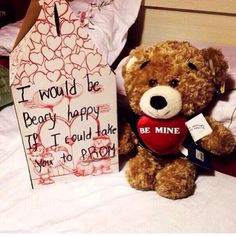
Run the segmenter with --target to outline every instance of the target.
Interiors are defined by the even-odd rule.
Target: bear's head
[[[127,97],[131,108],[136,114],[140,115],[145,114],[153,118],[160,119],[168,119],[179,114],[186,116],[191,116],[199,112],[209,104],[215,94],[224,83],[226,76],[228,65],[222,53],[218,50],[213,48],[201,49],[197,49],[187,42],[165,41],[157,44],[149,48],[138,47],[132,51],[122,69]]]

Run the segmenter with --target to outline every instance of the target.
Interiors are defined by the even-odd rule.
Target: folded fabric
[[[12,49],[14,44],[14,42],[18,33],[23,20],[21,20],[14,23],[11,23],[5,26],[0,29],[0,55],[3,56],[8,56]]]
[[[72,9],[77,16],[87,29],[92,39],[99,49],[107,58],[108,63],[112,64],[118,56],[123,48],[126,42],[128,30],[135,21],[137,17],[141,3],[141,0],[129,0],[124,4],[124,0],[108,0],[104,1],[98,0],[74,0],[70,2],[70,4]],[[0,29],[0,56],[8,56],[12,49],[18,32],[22,23],[22,19],[20,21],[6,25]]]

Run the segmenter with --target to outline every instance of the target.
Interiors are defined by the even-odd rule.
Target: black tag
[[[182,146],[186,149],[187,149],[187,152],[183,152],[188,159],[195,164],[205,169],[211,170],[213,169],[210,163],[210,156],[208,152],[198,145],[192,139],[190,135],[188,135],[188,136],[185,140]]]

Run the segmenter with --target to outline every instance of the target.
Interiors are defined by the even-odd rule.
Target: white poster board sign
[[[102,54],[98,50],[81,24],[70,8],[68,3],[63,0],[46,0],[40,2],[42,6],[40,14],[35,24],[10,54],[10,82],[15,106],[33,188],[63,180],[90,175],[105,174],[118,171],[117,121],[116,82],[115,76]]]

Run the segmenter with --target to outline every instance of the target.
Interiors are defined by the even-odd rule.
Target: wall
[[[144,12],[142,32],[140,43],[149,45],[156,41],[171,39],[196,41],[205,41],[216,44],[221,44],[233,46],[236,46],[236,0],[194,0],[144,0],[142,6]]]

